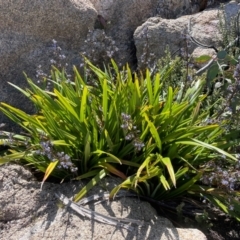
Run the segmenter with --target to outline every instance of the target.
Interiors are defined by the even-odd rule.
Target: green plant
[[[239,119],[239,98],[237,93],[239,90],[239,39],[240,27],[239,29],[240,11],[234,16],[230,18],[223,10],[219,12],[219,32],[221,33],[224,46],[222,50],[218,50],[213,46],[207,46],[200,43],[191,37],[192,40],[199,46],[215,49],[216,53],[216,57],[212,59],[202,68],[196,72],[196,75],[201,75],[205,70],[206,74],[207,91],[210,96],[208,99],[210,105],[214,103],[217,102],[219,103],[214,105],[211,112],[219,112],[215,117],[216,122],[219,118],[223,118],[230,120],[229,122],[228,127],[232,125],[238,125]],[[202,59],[207,60],[207,56],[202,56],[197,62]],[[231,120],[228,116],[231,115]]]
[[[127,65],[121,72],[116,64],[112,59],[112,65],[103,71],[92,64],[86,59],[87,68],[94,72],[87,78],[83,79],[74,66],[74,81],[69,81],[66,77],[64,72],[54,68],[51,73],[53,87],[52,91],[42,89],[27,78],[30,89],[24,90],[12,84],[16,88],[29,98],[37,108],[37,114],[30,115],[5,103],[1,103],[0,110],[25,130],[26,134],[16,134],[5,132],[1,132],[0,144],[9,146],[8,151],[0,157],[0,164],[15,160],[24,161],[45,173],[43,182],[51,175],[62,179],[73,178],[78,179],[91,178],[90,182],[75,196],[74,200],[77,201],[83,197],[89,189],[108,174],[113,174],[123,179],[122,183],[111,191],[112,198],[120,188],[132,189],[141,195],[148,196],[157,200],[170,199],[189,194],[197,196],[206,196],[216,205],[227,208],[220,193],[209,187],[201,185],[199,181],[205,171],[209,171],[208,161],[216,161],[223,156],[231,162],[237,160],[234,156],[226,152],[232,143],[219,124],[208,124],[209,107],[202,108],[206,95],[202,94],[204,81],[200,79],[192,82],[186,91],[168,86],[167,89],[163,87],[163,83],[168,80],[170,72],[165,70],[152,76],[147,69],[145,76],[133,74]],[[94,81],[94,86],[87,84]],[[233,216],[239,217],[239,214]]]

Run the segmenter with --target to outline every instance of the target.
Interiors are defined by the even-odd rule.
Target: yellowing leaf
[[[59,161],[60,160],[56,160],[56,161],[50,163],[47,168],[43,179],[41,185],[41,190],[43,185],[43,184],[49,176],[53,171],[57,165]]]

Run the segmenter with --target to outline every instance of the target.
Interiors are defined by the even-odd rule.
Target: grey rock
[[[224,6],[225,19],[227,23],[230,23],[232,19],[236,16],[240,9],[240,1],[232,0],[234,1],[230,1],[227,5],[226,3]]]
[[[0,80],[1,84],[0,93],[0,101],[10,103],[10,104],[23,109],[28,112],[34,112],[33,106],[24,97],[6,82],[11,82],[22,87],[26,86],[26,82],[23,73],[24,70],[31,78],[35,77],[37,68],[40,64],[45,72],[49,73],[50,61],[53,57],[53,50],[52,39],[56,39],[64,51],[62,54],[67,55],[65,60],[70,65],[75,64],[79,64],[80,55],[79,50],[84,41],[89,29],[93,29],[95,21],[97,17],[97,13],[89,0],[53,0],[49,1],[45,0],[41,1],[30,0],[8,1],[0,0],[0,53],[1,57],[0,68]],[[0,115],[0,122],[9,122],[1,113]]]
[[[54,0],[49,1],[45,0],[40,1],[20,0],[18,2],[12,1],[1,1],[0,4],[0,22],[1,20],[0,30],[24,34],[26,36],[34,36],[40,39],[44,42],[54,38],[57,39],[67,41],[72,45],[78,45],[79,40],[83,39],[96,17],[96,11],[89,1],[77,0],[68,0],[64,1]]]
[[[1,239],[17,240],[64,239],[68,240],[77,239],[115,239],[119,240],[128,239],[139,239],[165,240],[169,239],[176,240],[191,240],[196,238],[199,240],[206,240],[205,235],[198,230],[194,229],[184,229],[174,228],[170,221],[157,215],[154,209],[147,203],[134,198],[125,197],[109,202],[102,202],[98,204],[92,203],[84,207],[107,216],[112,216],[122,218],[129,218],[139,220],[143,220],[144,224],[141,227],[133,225],[134,229],[132,232],[121,228],[108,225],[82,217],[78,214],[69,208],[62,208],[60,203],[55,196],[55,192],[60,192],[70,198],[84,186],[83,182],[76,181],[62,184],[44,183],[42,190],[40,190],[40,183],[35,180],[29,171],[21,166],[11,164],[0,166],[0,207],[1,205],[0,219]],[[98,194],[111,190],[115,185],[120,183],[118,178],[107,178],[89,192],[89,195]]]
[[[115,42],[116,47],[120,50],[113,56],[120,64],[123,63],[129,62],[133,65],[135,52],[134,51],[133,34],[135,29],[140,25],[148,18],[154,15],[155,13],[156,6],[159,0],[140,0],[136,1],[122,0],[91,0],[99,15],[105,19],[106,19],[106,24],[105,29],[106,35],[112,38]]]
[[[118,50],[114,56],[118,63],[122,64],[126,62],[130,62],[130,64],[134,64],[135,58],[135,48],[133,40],[133,34],[137,27],[150,17],[158,16],[162,18],[174,18],[187,14],[191,14],[199,12],[204,2],[211,6],[216,0],[181,0],[183,1],[175,0],[140,0],[136,1],[122,0],[90,0],[96,9],[100,17],[104,19],[105,23],[103,25],[107,36],[113,39]]]
[[[160,17],[169,19],[174,18],[187,14],[191,14],[199,12],[201,10],[205,9],[207,6],[207,0],[192,0],[194,1],[188,0],[184,0],[180,1],[176,0],[162,0],[164,1],[159,1],[156,9],[157,13]],[[212,1],[208,1],[212,3],[214,2]]]
[[[180,52],[181,48],[185,48],[186,42],[183,38],[188,36],[189,22],[191,22],[191,30],[190,34],[199,42],[209,46],[213,46],[218,49],[223,47],[222,35],[219,29],[219,14],[223,9],[218,7],[213,9],[209,9],[205,11],[191,15],[182,16],[176,19],[166,19],[159,17],[154,17],[150,18],[135,30],[134,35],[134,40],[137,51],[138,67],[141,69],[145,68],[149,64],[153,66],[155,61],[163,56],[164,56],[167,46],[172,54]],[[236,15],[240,5],[235,2],[227,3],[224,8],[226,12],[226,23],[228,24],[230,20],[229,16],[234,17]],[[191,55],[198,46],[193,43],[188,47],[188,53]],[[196,58],[196,51],[195,56]]]

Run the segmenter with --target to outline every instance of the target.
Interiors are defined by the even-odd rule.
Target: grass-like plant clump
[[[168,52],[165,57],[157,61],[149,59],[155,54],[148,54],[147,48],[144,56],[152,63],[146,71],[133,72],[128,65],[120,69],[112,59],[109,65],[100,68],[85,58],[83,75],[73,66],[73,77],[67,74],[63,61],[65,57],[54,39],[55,58],[50,62],[59,68],[52,67],[50,77],[39,68],[37,74],[42,77],[43,85],[36,83],[26,76],[29,88],[24,90],[10,83],[14,87],[23,93],[36,106],[36,113],[31,115],[6,103],[0,103],[0,110],[23,129],[23,133],[0,131],[0,145],[7,147],[0,154],[0,165],[13,161],[29,165],[43,173],[43,184],[49,176],[65,180],[76,179],[89,179],[89,183],[74,197],[74,201],[79,201],[95,184],[108,175],[114,175],[122,179],[121,184],[113,189],[110,194],[111,199],[121,188],[134,191],[141,197],[176,211],[180,216],[183,212],[184,201],[177,201],[184,198],[186,202],[196,203],[195,220],[208,222],[208,213],[204,211],[202,215],[198,216],[199,203],[208,210],[214,206],[240,222],[240,150],[239,146],[240,134],[239,130],[240,103],[238,94],[240,87],[240,66],[238,58],[239,48],[236,44],[240,37],[227,40],[227,46],[219,51],[215,48],[217,57],[203,56],[193,60],[189,54],[189,46],[193,43],[202,45],[185,33],[183,35],[184,47],[179,50],[180,56],[174,58]],[[205,67],[197,71],[193,68],[194,64],[210,61]],[[91,44],[91,31],[87,42]],[[111,45],[111,51],[116,48]],[[236,18],[240,18],[240,12]]]
[[[43,183],[50,175],[62,179],[78,179],[91,178],[90,182],[74,197],[75,202],[79,200],[101,179],[110,174],[117,176],[122,179],[122,183],[111,191],[111,198],[122,188],[132,190],[141,195],[157,200],[173,199],[184,196],[189,196],[208,199],[213,204],[232,216],[240,220],[240,205],[236,199],[237,193],[233,187],[227,195],[225,189],[220,189],[216,183],[203,183],[207,175],[214,171],[213,165],[224,159],[227,165],[232,166],[237,162],[236,155],[232,154],[233,146],[237,144],[232,139],[231,132],[225,131],[226,119],[211,123],[214,117],[211,112],[212,106],[207,103],[208,95],[204,93],[205,79],[197,78],[190,83],[187,88],[173,87],[166,84],[174,67],[174,60],[161,70],[154,74],[148,70],[143,74],[133,74],[127,64],[121,71],[114,61],[103,71],[86,59],[85,68],[92,73],[82,77],[74,66],[74,78],[71,82],[65,72],[53,67],[49,81],[52,85],[52,89],[41,88],[27,77],[29,89],[24,90],[12,84],[16,88],[24,94],[37,108],[36,114],[30,115],[21,110],[2,102],[0,106],[1,111],[24,129],[25,134],[18,134],[2,131],[1,135],[0,144],[9,147],[0,158],[0,164],[18,160],[28,164],[45,173]]]

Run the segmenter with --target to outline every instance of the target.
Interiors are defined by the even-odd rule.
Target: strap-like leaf
[[[47,168],[43,179],[41,185],[41,190],[44,183],[56,167],[58,165],[59,161],[60,160],[55,160],[55,161],[50,163]]]
[[[178,140],[174,143],[178,144],[191,145],[202,147],[204,147],[210,149],[219,153],[235,161],[237,161],[237,159],[232,155],[228,153],[221,149],[209,144],[196,139],[190,138],[191,139],[186,139]]]
[[[171,179],[174,186],[176,187],[176,181],[175,174],[172,164],[171,159],[167,157],[161,159],[165,166],[167,167],[168,171],[169,174]]]
[[[77,202],[86,195],[86,193],[96,185],[100,180],[106,176],[108,172],[104,169],[102,169],[102,170],[98,172],[98,174],[93,177],[88,183],[85,187],[82,188],[80,192],[75,195],[73,201],[76,202]]]

